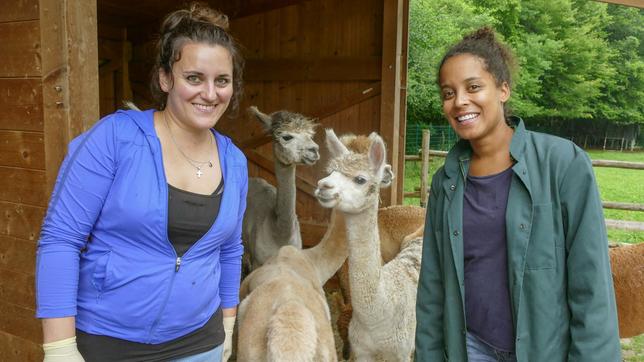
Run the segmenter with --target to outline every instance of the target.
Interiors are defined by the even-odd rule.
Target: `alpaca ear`
[[[381,181],[380,188],[385,188],[391,186],[392,182],[395,177],[395,175],[390,164],[386,164],[384,167],[383,172],[383,177]]]
[[[258,110],[259,109],[255,106],[251,106],[250,108],[249,106],[249,112],[257,118],[262,124],[267,131],[271,129],[272,123],[272,118]]]
[[[333,129],[326,129],[326,143],[330,153],[333,158],[338,157],[350,153],[346,146],[339,140],[335,133]]]
[[[386,153],[384,142],[380,136],[373,133],[368,137],[373,139],[369,151],[369,161],[371,169],[377,172],[383,172]]]

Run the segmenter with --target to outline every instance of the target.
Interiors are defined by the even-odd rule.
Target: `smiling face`
[[[450,124],[460,138],[475,142],[487,139],[491,139],[506,126],[503,105],[509,98],[510,92],[509,86],[504,81],[499,87],[493,75],[486,70],[484,61],[480,58],[468,53],[453,56],[446,60],[440,70],[439,77],[439,83],[443,105],[443,111]]]
[[[173,64],[171,75],[160,70],[160,86],[163,91],[168,93],[166,110],[174,120],[178,121],[185,127],[195,129],[206,129],[214,126],[227,109],[233,95],[233,64],[230,52],[221,46],[190,42],[185,44],[180,53],[180,59]]]

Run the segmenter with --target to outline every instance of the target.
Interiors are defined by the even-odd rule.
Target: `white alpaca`
[[[247,207],[243,223],[243,239],[250,257],[250,271],[262,265],[284,245],[291,245],[301,249],[302,244],[299,224],[296,213],[296,164],[313,165],[319,158],[318,146],[313,140],[316,125],[314,121],[299,114],[286,111],[273,112],[270,116],[261,112],[255,107],[250,107],[250,110],[272,136],[277,188],[260,178],[250,178],[248,188]]]
[[[329,175],[318,182],[316,197],[323,207],[333,208],[345,216],[349,257],[349,275],[353,308],[353,316],[349,328],[349,338],[356,361],[409,361],[413,355],[415,324],[415,302],[422,247],[422,238],[406,238],[399,253],[393,260],[382,266],[378,225],[379,186],[387,174],[385,160],[386,152],[382,138],[373,132],[369,137],[372,141],[368,155],[353,153],[340,141],[332,130],[327,130],[327,144],[332,156],[328,168]]]

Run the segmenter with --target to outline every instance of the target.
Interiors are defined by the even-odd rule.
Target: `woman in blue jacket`
[[[168,15],[162,24],[151,90],[158,103],[158,110],[138,111],[119,111],[100,120],[94,127],[71,142],[67,157],[62,164],[42,229],[37,252],[37,317],[43,319],[45,361],[170,361],[219,361],[228,358],[237,305],[242,250],[241,229],[247,190],[247,167],[244,155],[230,140],[212,129],[228,108],[237,108],[241,92],[242,60],[235,41],[227,31],[228,22],[225,16],[206,7],[195,5]]]
[[[510,51],[497,41],[492,29],[484,28],[467,36],[448,51],[440,65],[438,79],[445,116],[461,140],[449,151],[444,165],[432,178],[417,302],[416,361],[583,361],[612,362],[621,361],[615,301],[608,255],[608,247],[602,208],[591,165],[586,153],[568,140],[526,130],[521,119],[509,116],[506,105],[511,95],[511,67],[513,60]]]

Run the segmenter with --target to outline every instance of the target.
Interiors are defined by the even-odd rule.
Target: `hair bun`
[[[228,17],[224,14],[207,6],[206,4],[196,2],[191,4],[189,8],[189,12],[190,18],[197,21],[208,22],[213,24],[227,31],[229,27],[229,22]]]

